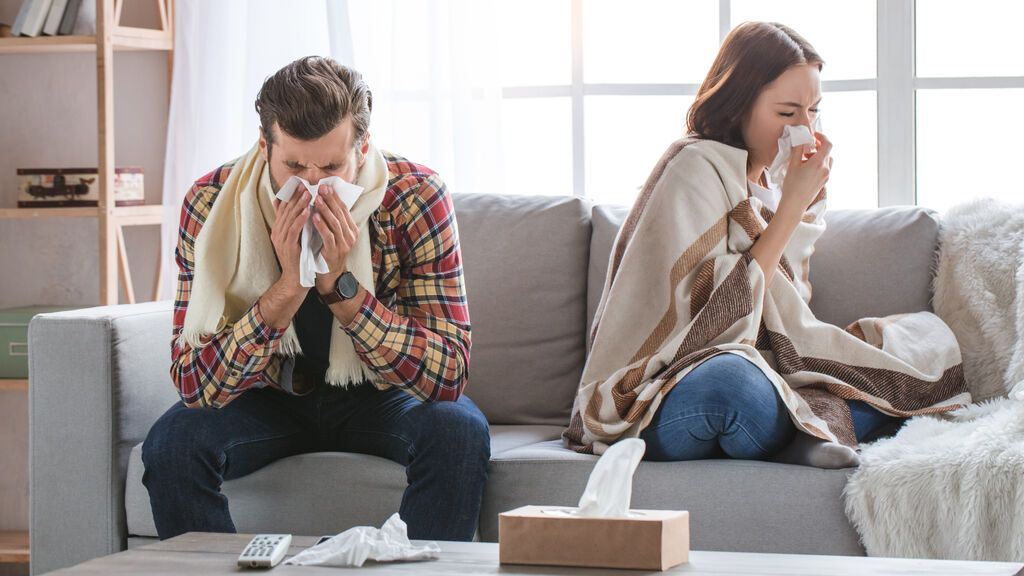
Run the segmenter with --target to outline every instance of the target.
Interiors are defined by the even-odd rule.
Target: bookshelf
[[[164,211],[162,205],[115,206],[113,189],[115,161],[114,102],[114,53],[120,51],[166,51],[168,79],[172,70],[174,39],[174,0],[149,0],[156,3],[160,21],[160,29],[149,29],[121,25],[121,14],[126,0],[82,0],[96,3],[96,35],[87,35],[0,38],[0,57],[15,57],[22,54],[95,53],[97,102],[98,178],[99,200],[97,207],[49,208],[0,208],[0,227],[5,221],[80,218],[97,218],[98,225],[99,260],[98,264],[100,305],[118,304],[123,286],[127,302],[134,304],[136,300],[124,237],[124,228],[134,226],[158,226],[163,223]],[[29,532],[25,531],[0,532],[0,564],[30,564]],[[22,394],[28,391],[29,379],[0,379],[0,392]],[[161,281],[157,257],[152,300],[159,300]]]
[[[122,286],[128,303],[136,303],[136,298],[127,257],[124,227],[160,225],[165,217],[162,205],[115,207],[113,188],[114,176],[114,51],[163,51],[167,53],[168,77],[172,71],[174,6],[174,0],[155,0],[160,20],[160,29],[141,28],[121,25],[121,16],[125,0],[83,0],[96,2],[96,36],[80,35],[0,38],[0,56],[28,54],[96,52],[98,167],[99,206],[95,207],[53,208],[0,208],[0,221],[11,220],[64,218],[97,218],[99,251],[99,305],[111,305],[119,303]],[[152,300],[159,300],[161,282],[158,257]]]

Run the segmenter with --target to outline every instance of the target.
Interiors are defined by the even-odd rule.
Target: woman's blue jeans
[[[685,376],[666,396],[650,424],[640,435],[647,444],[645,459],[659,461],[676,461],[726,457],[739,459],[762,460],[770,458],[790,443],[797,431],[784,404],[768,378],[749,361],[735,354],[723,353],[706,360]],[[858,442],[873,438],[879,432],[900,423],[902,419],[886,415],[861,401],[849,401]]]

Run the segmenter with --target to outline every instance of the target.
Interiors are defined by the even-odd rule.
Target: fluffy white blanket
[[[858,530],[868,555],[1001,561],[1024,561],[1024,347],[1021,336],[1024,328],[1024,270],[1024,209],[982,201],[959,206],[945,215],[940,236],[940,249],[935,280],[934,310],[952,329],[960,342],[967,385],[975,399],[990,399],[957,411],[949,417],[920,416],[909,421],[896,436],[862,447],[861,465],[849,481],[844,494],[847,515]]]

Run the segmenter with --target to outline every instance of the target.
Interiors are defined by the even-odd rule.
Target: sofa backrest
[[[462,248],[472,328],[472,349],[467,392],[493,424],[537,424],[566,425],[586,355],[586,337],[599,301],[614,239],[629,210],[627,206],[596,205],[574,197],[454,194]],[[819,319],[843,327],[858,318],[930,310],[932,265],[937,243],[938,221],[933,211],[915,207],[895,207],[875,210],[829,211],[826,232],[818,241],[811,261],[810,280],[813,287],[811,309]]]
[[[459,230],[472,331],[472,346],[467,392],[493,424],[567,424],[585,357],[585,328],[587,324],[587,272],[591,239],[590,202],[567,196],[507,196],[488,194],[453,194]]]
[[[843,327],[860,318],[930,310],[932,266],[936,251],[939,223],[934,211],[918,207],[892,207],[873,210],[837,210],[826,213],[827,230],[816,243],[810,266],[810,280],[813,290],[810,307],[818,319]],[[588,279],[588,330],[599,302],[614,238],[630,209],[620,206],[595,206],[593,213],[593,234]]]

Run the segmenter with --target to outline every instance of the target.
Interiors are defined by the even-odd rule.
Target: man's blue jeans
[[[220,492],[221,482],[249,474],[274,461],[296,454],[318,451],[358,452],[388,458],[406,467],[408,482],[398,513],[407,524],[409,538],[471,541],[476,531],[490,453],[489,425],[477,406],[465,395],[456,402],[422,402],[396,388],[380,391],[366,384],[347,389],[322,384],[305,396],[295,396],[270,388],[250,389],[221,409],[191,409],[178,402],[155,423],[143,444],[144,484],[148,490],[159,538],[166,539],[189,531],[236,532],[225,495]],[[295,478],[294,490],[304,490],[310,479]]]
[[[739,459],[762,460],[770,458],[790,443],[797,431],[781,399],[771,383],[759,369],[747,360],[735,354],[724,353],[710,358],[688,373],[666,396],[650,424],[641,434],[647,445],[645,460],[676,461],[726,457]],[[900,423],[902,419],[889,416],[860,401],[849,401],[858,441],[870,440],[878,433]]]

